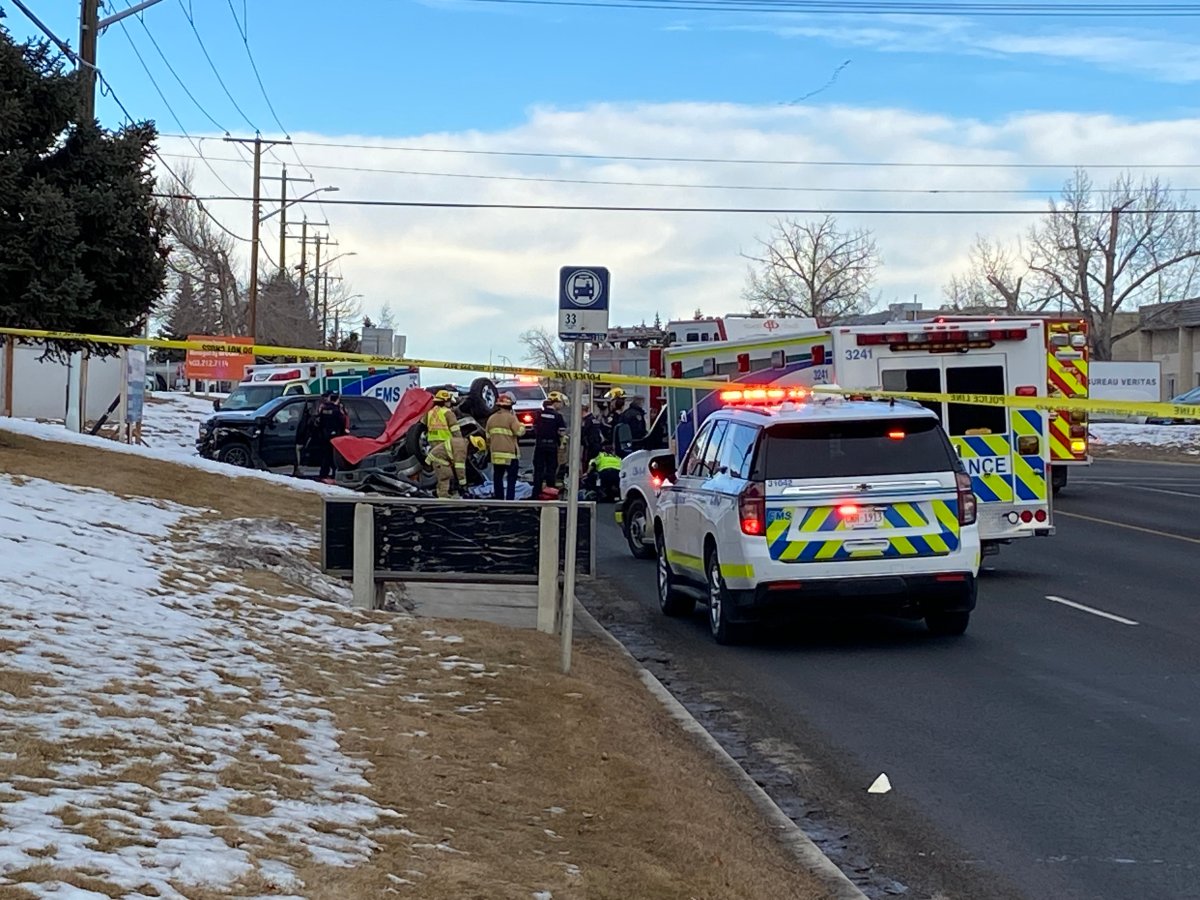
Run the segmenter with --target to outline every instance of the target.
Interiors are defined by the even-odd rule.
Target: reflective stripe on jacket
[[[503,465],[510,463],[519,458],[518,438],[524,434],[525,427],[511,410],[501,409],[491,415],[487,421],[486,426],[490,448],[491,459],[494,464]]]
[[[453,413],[445,407],[435,406],[428,412],[426,420],[427,433],[430,446],[444,445],[449,452],[451,437],[460,435],[461,430]]]
[[[591,464],[597,471],[602,471],[614,469],[620,470],[621,464],[621,459],[615,455],[603,452],[600,452],[593,460]]]

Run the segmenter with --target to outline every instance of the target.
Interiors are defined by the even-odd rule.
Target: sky
[[[612,271],[611,325],[744,310],[745,257],[784,214],[803,221],[833,209],[844,228],[872,228],[883,259],[875,286],[877,306],[915,299],[936,307],[946,280],[963,267],[976,234],[1015,240],[1078,164],[1103,185],[1127,165],[1183,188],[1200,188],[1199,18],[861,15],[563,6],[488,0],[350,0],[337,4],[295,0],[165,0],[103,32],[98,67],[126,111],[158,123],[164,164],[194,167],[200,196],[249,196],[253,177],[246,149],[220,140],[223,134],[293,139],[264,156],[263,174],[314,178],[292,186],[293,196],[322,186],[339,188],[288,212],[325,223],[344,258],[333,264],[373,318],[388,304],[415,357],[466,362],[522,361],[521,330],[556,326],[557,272],[562,265],[604,265]],[[531,211],[342,205],[362,201],[748,208],[758,212]],[[79,5],[72,0],[26,0],[47,26],[75,47]],[[232,232],[249,236],[250,206],[243,200],[213,201],[206,205]],[[21,11],[1,0],[9,30],[20,39],[38,33]],[[96,111],[113,128],[125,119],[113,97],[101,96]],[[262,234],[272,261],[279,254],[276,218]],[[107,0],[105,16],[127,7],[127,0]],[[291,241],[288,263],[298,262],[299,241]]]

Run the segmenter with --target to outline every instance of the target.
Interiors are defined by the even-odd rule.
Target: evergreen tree
[[[150,123],[139,123],[108,133],[94,122],[79,122],[80,79],[65,70],[62,59],[44,42],[15,43],[5,28],[0,27],[0,322],[16,327],[121,335],[139,334],[165,283],[165,264],[161,243],[163,217],[152,195],[154,183],[149,164],[156,132]],[[89,347],[98,355],[113,354],[115,347]],[[83,347],[55,344],[54,353]]]

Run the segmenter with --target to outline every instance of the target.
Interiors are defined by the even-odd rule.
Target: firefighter
[[[617,386],[605,393],[605,399],[609,401],[608,408],[608,413],[605,424],[611,439],[615,442],[615,430],[625,409],[625,391]]]
[[[430,450],[426,460],[434,469],[437,479],[436,496],[445,500],[451,496],[451,484],[455,468],[454,453],[452,441],[456,437],[461,438],[461,429],[453,412],[448,408],[453,396],[448,390],[438,390],[434,398],[434,405],[426,415],[425,422]],[[464,472],[460,484],[465,487],[465,463]]]
[[[498,500],[514,500],[516,484],[520,467],[518,439],[525,433],[525,427],[513,412],[515,397],[510,393],[503,393],[497,401],[498,409],[488,419],[486,425],[493,471],[494,498]]]
[[[536,498],[545,486],[555,486],[559,452],[563,437],[566,433],[566,422],[559,411],[565,398],[560,392],[552,391],[543,404],[543,408],[533,423],[535,440],[533,493]]]
[[[326,391],[317,409],[314,433],[312,438],[316,445],[317,456],[320,468],[318,478],[324,481],[331,479],[336,474],[336,463],[331,439],[349,433],[349,417],[337,391]]]
[[[597,455],[590,463],[585,485],[585,489],[602,500],[614,501],[620,498],[620,477],[621,459],[613,453],[613,447],[606,443],[602,447]]]

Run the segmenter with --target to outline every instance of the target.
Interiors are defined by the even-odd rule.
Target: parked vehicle
[[[289,364],[266,364],[247,367],[245,377],[224,400],[214,401],[214,409],[230,411],[255,410],[276,397],[299,395],[319,395],[327,390],[337,390],[343,397],[358,396],[372,397],[385,403],[390,409],[394,409],[407,388],[419,386],[419,370],[411,367],[371,366],[356,362],[322,362],[318,361]]]
[[[531,381],[514,381],[497,383],[496,388],[499,394],[510,393],[514,398],[513,410],[522,424],[526,426],[526,433],[519,439],[520,443],[532,444],[534,440],[532,426],[547,397],[547,392],[537,380]]]
[[[1200,387],[1172,397],[1168,402],[1172,404],[1196,406],[1200,405]],[[1157,417],[1148,417],[1145,424],[1170,425],[1191,425],[1200,424],[1200,419]]]

